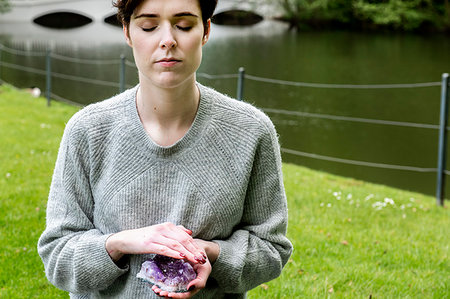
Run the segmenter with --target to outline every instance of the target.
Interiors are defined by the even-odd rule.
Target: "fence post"
[[[47,106],[50,106],[51,98],[51,90],[52,86],[51,77],[51,51],[49,50],[47,51],[46,60],[46,92],[47,102]]]
[[[125,59],[126,59],[124,54],[121,54],[120,59],[121,61],[120,66],[119,83],[119,91],[121,92],[125,91]]]
[[[445,72],[442,76],[441,95],[440,120],[439,140],[438,153],[438,161],[437,180],[436,199],[438,205],[442,206],[444,205],[445,181],[445,175],[444,171],[446,166],[446,152],[447,138],[446,129],[447,125],[448,103],[448,94],[449,74]]]
[[[245,75],[245,71],[244,67],[240,67],[239,70],[238,82],[237,89],[237,100],[242,101],[243,99],[244,83]]]

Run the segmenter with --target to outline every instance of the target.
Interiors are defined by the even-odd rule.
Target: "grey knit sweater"
[[[136,87],[105,101],[90,105],[74,115],[66,127],[60,147],[48,200],[46,228],[39,240],[38,251],[44,263],[47,277],[57,287],[70,292],[71,298],[158,298],[148,285],[135,277],[147,255],[127,255],[123,267],[116,266],[105,249],[105,240],[111,233],[167,222],[183,225],[193,231],[193,237],[216,242],[220,247],[220,255],[215,263],[206,288],[197,294],[197,298],[242,298],[249,289],[277,277],[291,254],[292,246],[285,235],[287,224],[287,207],[282,178],[280,153],[275,129],[268,117],[251,105],[231,99],[211,89],[198,84],[201,96],[196,118],[186,135],[174,145],[167,147],[158,146],[148,136],[139,119],[135,103]]]

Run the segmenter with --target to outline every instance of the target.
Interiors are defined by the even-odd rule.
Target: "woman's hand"
[[[179,259],[183,258],[190,261],[193,265],[206,263],[206,253],[194,240],[191,236],[192,232],[182,226],[177,226],[171,223],[164,223],[138,229],[124,231],[111,235],[106,242],[106,249],[112,259],[116,262],[125,254],[146,254],[150,253],[163,255]]]
[[[195,264],[193,267],[197,274],[197,277],[189,283],[187,287],[189,291],[183,293],[179,293],[164,291],[155,285],[153,285],[152,290],[158,295],[163,297],[174,298],[189,298],[193,296],[202,289],[206,286],[207,281],[212,269],[210,262],[206,260],[206,263],[202,264]]]
[[[211,264],[216,260],[220,252],[220,248],[218,244],[210,241],[206,241],[201,239],[194,239],[195,244],[207,253],[208,261],[204,264],[195,264],[193,267],[197,274],[197,278],[190,282],[187,287],[190,291],[182,293],[173,293],[166,291],[161,290],[160,288],[155,285],[152,288],[153,291],[160,296],[164,297],[173,298],[189,298],[193,296],[203,288],[205,287],[209,276],[212,270]]]
[[[214,242],[202,240],[203,239],[194,239],[194,240],[198,247],[202,248],[206,253],[209,260],[211,264],[214,264],[220,253],[220,248],[218,244]]]

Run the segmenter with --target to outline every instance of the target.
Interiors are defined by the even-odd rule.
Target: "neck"
[[[161,128],[175,128],[190,127],[195,117],[199,102],[199,91],[195,83],[195,78],[191,81],[174,88],[161,88],[153,85],[145,84],[141,81],[139,89],[137,93],[137,107],[141,120],[145,125],[150,124],[156,125]]]

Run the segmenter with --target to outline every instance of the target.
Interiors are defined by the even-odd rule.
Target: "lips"
[[[164,67],[171,67],[176,65],[181,62],[181,60],[174,58],[170,57],[168,58],[164,58],[156,61],[156,63]]]

